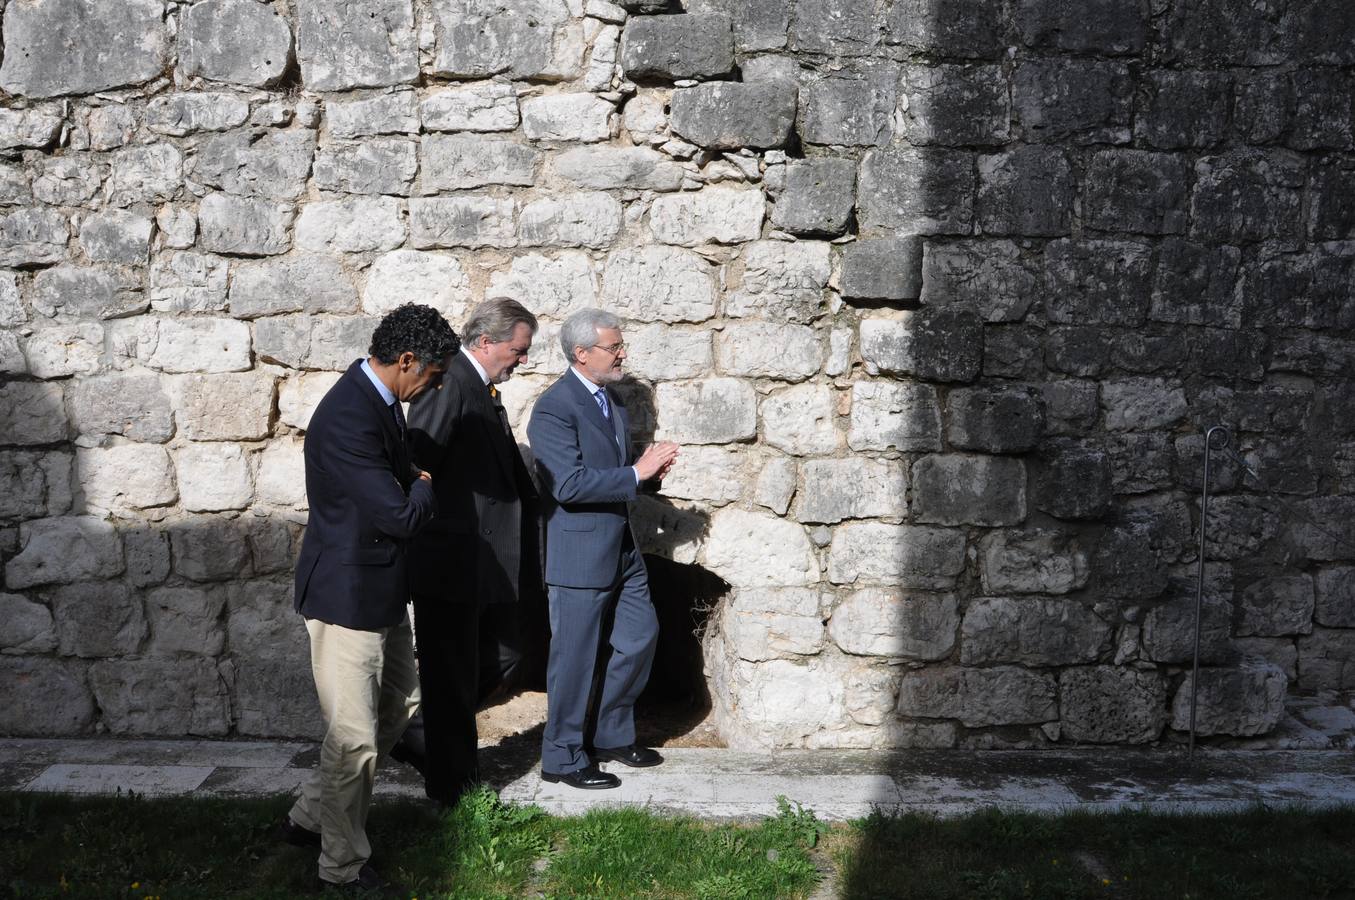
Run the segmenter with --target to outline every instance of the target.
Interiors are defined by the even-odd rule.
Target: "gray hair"
[[[586,308],[573,313],[566,318],[562,325],[560,333],[560,343],[566,359],[571,365],[574,361],[573,353],[576,348],[589,349],[598,344],[598,329],[620,329],[621,323],[617,316],[605,310],[594,308]]]
[[[476,306],[464,327],[461,338],[464,346],[474,347],[482,335],[492,342],[510,341],[518,324],[527,324],[532,333],[536,333],[538,326],[536,317],[515,300],[504,297],[494,297],[486,300]]]

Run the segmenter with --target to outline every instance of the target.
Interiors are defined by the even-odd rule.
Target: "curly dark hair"
[[[436,310],[429,306],[411,303],[405,303],[387,314],[378,325],[372,335],[369,354],[383,364],[393,364],[404,352],[412,352],[421,367],[430,364],[442,364],[460,348],[460,341],[444,317]]]

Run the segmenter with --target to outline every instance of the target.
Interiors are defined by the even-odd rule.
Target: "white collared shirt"
[[[483,367],[473,355],[467,351],[465,345],[461,345],[460,351],[470,362],[479,376],[483,384],[487,386],[490,384],[490,379]]]
[[[388,407],[392,405],[396,402],[396,398],[392,391],[381,381],[369,364],[368,360],[363,360],[361,364],[361,368],[377,390]]]

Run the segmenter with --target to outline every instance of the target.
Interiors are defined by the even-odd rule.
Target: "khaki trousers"
[[[326,730],[321,746],[320,763],[288,815],[297,825],[322,834],[319,873],[320,880],[340,884],[354,880],[372,853],[365,831],[378,755],[389,751],[418,707],[420,697],[410,625],[407,618],[398,625],[374,631],[356,630],[307,618],[313,673]]]

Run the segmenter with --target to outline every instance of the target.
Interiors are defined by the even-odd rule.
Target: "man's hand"
[[[431,474],[426,471],[420,470],[417,477],[421,480],[426,481],[431,483],[432,479]]]
[[[639,458],[634,465],[641,481],[647,481],[658,475],[665,474],[673,465],[678,454],[678,445],[672,442],[665,441],[650,445]]]

